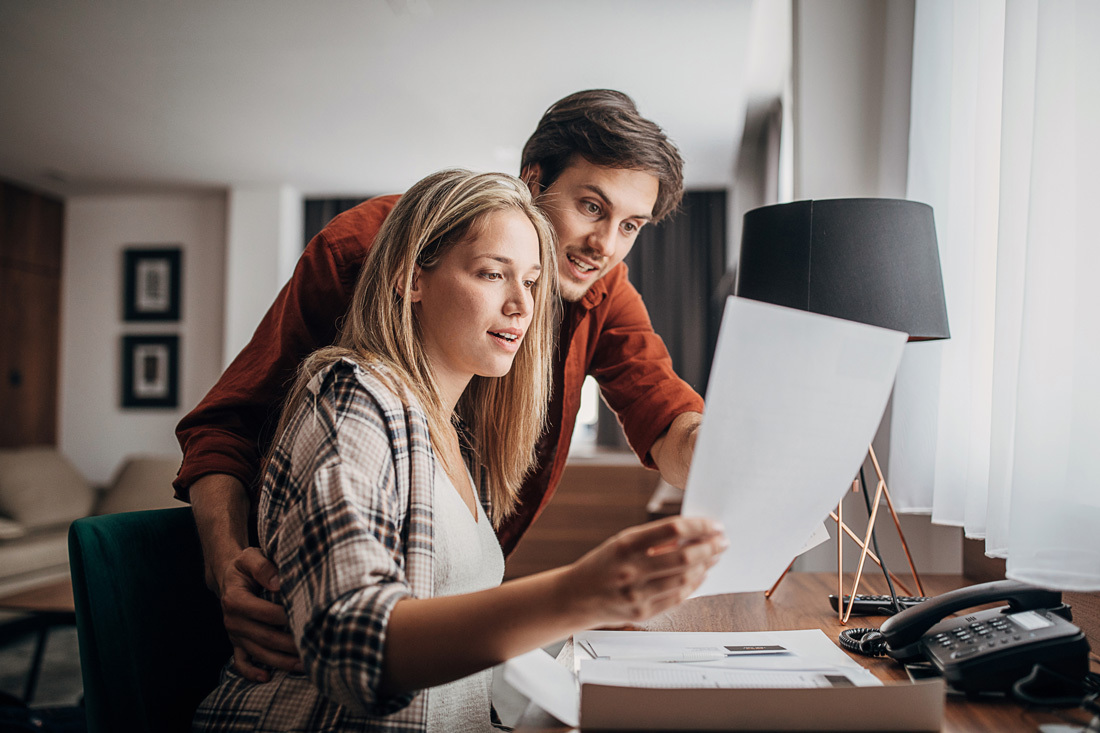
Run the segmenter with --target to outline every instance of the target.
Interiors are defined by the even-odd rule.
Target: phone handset
[[[933,626],[949,615],[971,607],[1006,600],[1011,612],[1015,612],[1039,608],[1054,608],[1061,605],[1061,593],[1038,588],[1013,580],[998,580],[955,590],[942,594],[887,619],[879,629],[885,646],[885,653],[896,660],[903,661],[923,657],[920,648],[921,637]]]

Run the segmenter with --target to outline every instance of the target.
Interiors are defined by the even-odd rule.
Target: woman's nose
[[[509,295],[505,305],[505,311],[507,315],[513,316],[526,317],[531,314],[533,303],[531,292],[522,282],[516,282],[509,289]]]

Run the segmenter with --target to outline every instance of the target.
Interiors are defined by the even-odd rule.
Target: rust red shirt
[[[174,485],[179,498],[189,501],[189,487],[201,476],[216,473],[232,475],[248,487],[255,505],[259,464],[270,442],[286,392],[301,361],[315,349],[333,343],[354,289],[363,262],[383,221],[399,196],[373,198],[336,217],[309,243],[292,276],[262,320],[253,337],[198,406],[180,421],[176,433],[185,457]],[[585,376],[590,373],[598,382],[605,399],[618,416],[631,447],[647,467],[656,467],[648,453],[653,443],[681,412],[702,411],[703,399],[674,373],[667,348],[653,330],[642,299],[628,280],[626,266],[620,263],[594,284],[579,302],[565,304],[555,358],[553,391],[548,429],[536,447],[537,464],[521,488],[517,510],[497,531],[505,554],[509,553],[552,496],[564,470]]]

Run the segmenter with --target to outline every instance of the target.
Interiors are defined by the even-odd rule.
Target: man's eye
[[[632,234],[638,231],[638,226],[631,222],[624,222],[622,226],[624,230],[627,234]]]

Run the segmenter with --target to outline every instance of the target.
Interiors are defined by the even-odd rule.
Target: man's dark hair
[[[522,151],[522,167],[537,164],[541,170],[539,183],[543,190],[553,184],[577,154],[594,164],[607,167],[645,171],[654,175],[659,180],[659,189],[653,212],[653,222],[659,221],[677,208],[683,193],[683,162],[678,150],[658,125],[640,115],[633,100],[627,95],[614,90],[598,89],[574,93],[556,102],[546,111]]]

